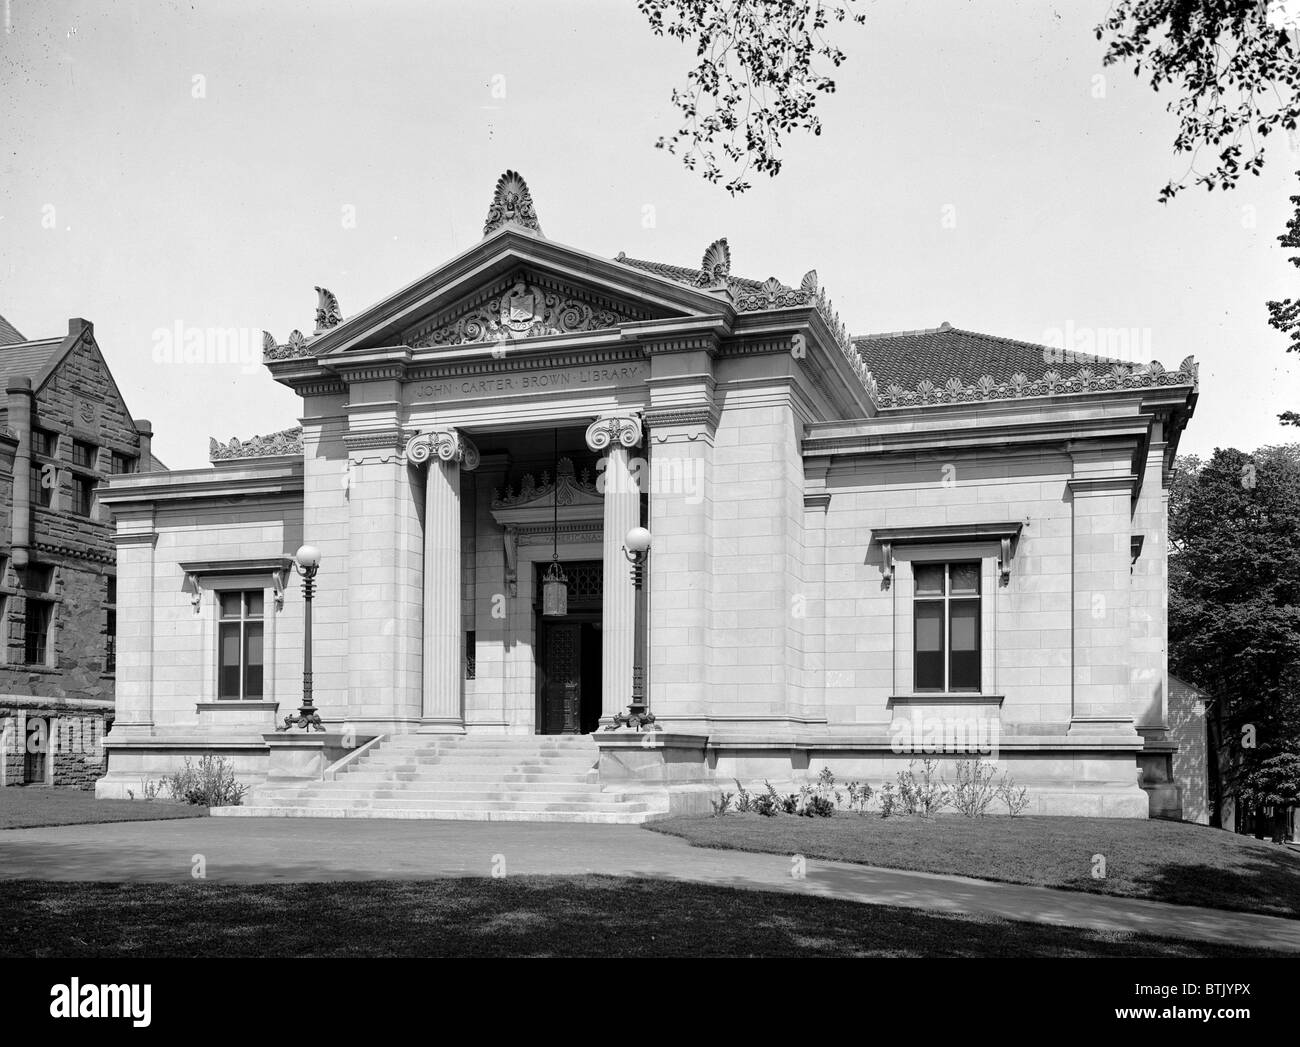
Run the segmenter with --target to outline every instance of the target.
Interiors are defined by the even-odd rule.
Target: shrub
[[[898,773],[899,804],[905,814],[927,817],[942,809],[949,801],[949,792],[946,786],[935,780],[936,762],[927,758],[923,761],[921,777],[918,781],[913,769],[915,761],[909,761],[908,771]]]
[[[880,792],[881,818],[887,818],[894,814],[898,807],[899,801],[893,784],[886,781]]]
[[[729,810],[735,794],[728,792],[723,792],[717,800],[710,801],[715,816],[726,815]]]
[[[827,797],[819,795],[812,795],[804,806],[802,814],[808,817],[832,817],[835,812],[835,804]]]
[[[1013,817],[1021,814],[1028,806],[1030,802],[1026,788],[1022,787],[1017,788],[1013,779],[1008,774],[1004,773],[997,787],[996,794],[1006,803],[1009,815]]]
[[[969,818],[983,817],[988,807],[998,795],[998,788],[993,779],[996,767],[977,758],[956,761],[956,784],[949,788],[950,803],[961,814]]]
[[[197,805],[212,807],[241,805],[247,788],[236,780],[232,765],[224,757],[202,756],[197,767],[187,757],[183,768],[163,778],[161,783],[174,799]]]
[[[800,807],[800,796],[797,794],[788,794],[781,798],[781,808],[784,813],[793,815],[799,813]]]
[[[779,813],[781,805],[781,798],[768,781],[766,792],[755,794],[753,801],[754,809],[760,816],[771,817]]]
[[[846,783],[846,788],[849,807],[860,815],[864,814],[874,794],[874,789],[868,784],[854,781]]]
[[[736,808],[739,813],[748,813],[756,809],[755,808],[752,795],[742,786],[738,779],[734,779],[738,792],[736,803]]]

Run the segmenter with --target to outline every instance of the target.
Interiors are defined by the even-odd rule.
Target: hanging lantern
[[[543,592],[542,613],[545,618],[567,615],[567,579],[558,560],[558,430],[553,430],[553,461],[555,481],[552,486],[551,494],[553,505],[553,560],[543,580]]]
[[[567,615],[567,579],[558,560],[553,560],[543,580],[542,616],[550,617]]]

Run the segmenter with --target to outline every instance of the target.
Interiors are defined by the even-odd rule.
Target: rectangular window
[[[49,458],[55,457],[57,446],[57,434],[42,429],[35,428],[31,430],[31,454]]]
[[[93,478],[75,477],[73,483],[73,511],[78,515],[89,517],[92,511],[96,482]]]
[[[98,450],[96,446],[82,441],[74,440],[72,444],[72,461],[75,466],[89,470],[95,470]]]
[[[106,673],[114,673],[116,658],[116,608],[117,582],[115,576],[109,574],[106,578],[106,610],[105,633],[105,655],[104,664]]]
[[[57,467],[51,463],[32,462],[30,473],[29,497],[32,504],[37,506],[48,507],[52,505],[54,492],[58,485],[58,474]]]
[[[476,631],[466,631],[465,636],[465,679],[472,680],[476,678]]]
[[[29,563],[24,570],[23,587],[30,591],[41,594],[50,594],[53,588],[54,576],[54,570],[52,566],[33,563]]]
[[[116,623],[116,610],[110,607],[106,612],[105,664],[105,673],[115,673]]]
[[[218,698],[226,700],[260,700],[263,696],[263,632],[264,594],[262,590],[218,592]]]
[[[26,599],[25,628],[25,648],[24,659],[27,664],[42,666],[47,665],[49,635],[53,606],[50,602],[29,597]]]
[[[111,453],[110,468],[110,472],[114,474],[127,474],[136,472],[136,458],[115,452]]]
[[[948,564],[914,563],[914,672],[916,692],[979,692],[980,685],[980,563],[976,561]]]

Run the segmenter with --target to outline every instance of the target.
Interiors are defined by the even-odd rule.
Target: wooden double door
[[[598,614],[574,614],[556,618],[538,617],[538,681],[537,734],[587,734],[598,729],[601,706],[601,637]]]

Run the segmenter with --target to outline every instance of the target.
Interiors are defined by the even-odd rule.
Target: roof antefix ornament
[[[315,286],[318,297],[315,332],[319,334],[336,326],[342,322],[342,316],[337,298],[331,291],[319,286]]]
[[[731,272],[731,259],[729,247],[725,238],[720,238],[709,245],[704,254],[701,266],[702,271],[697,284],[704,289],[726,289]]]
[[[542,236],[542,231],[536,214],[530,192],[522,176],[512,170],[507,170],[498,181],[484,227],[484,238],[489,236],[504,225],[510,224],[531,230]]]

